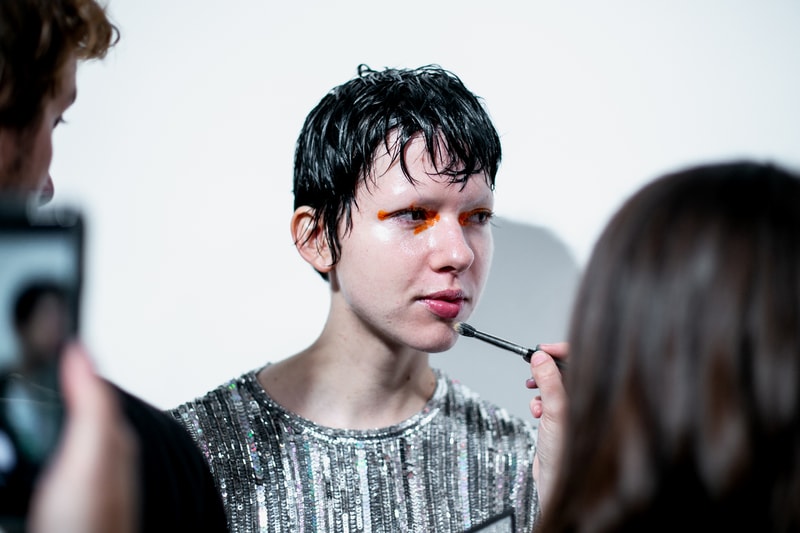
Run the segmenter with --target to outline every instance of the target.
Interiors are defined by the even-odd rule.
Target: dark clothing
[[[37,379],[21,378],[19,372],[5,371],[0,376],[0,530],[12,533],[22,528],[21,518],[27,514],[31,488],[39,474],[41,464],[49,455],[56,443],[60,429],[62,415],[60,402],[52,401],[58,397],[51,393],[52,385],[41,380],[45,373],[36,374]],[[25,423],[30,420],[37,420],[37,427]]]
[[[138,438],[142,490],[140,520],[142,533],[173,533],[181,531],[202,532],[227,532],[227,521],[221,497],[217,491],[208,464],[188,432],[170,415],[112,384],[118,395],[121,407]],[[12,517],[26,515],[29,496],[27,488],[38,473],[34,464],[21,457],[13,471],[0,474],[0,527],[10,532],[21,531],[24,526]],[[8,425],[0,409],[0,430]],[[0,377],[0,393],[5,386],[4,380]],[[7,431],[3,433],[13,436],[13,432]]]
[[[141,532],[227,532],[227,521],[221,497],[217,491],[209,468],[198,447],[185,429],[174,418],[153,406],[117,387],[123,408],[140,441],[140,454],[142,469],[143,502]]]

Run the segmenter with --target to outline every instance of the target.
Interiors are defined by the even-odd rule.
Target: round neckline
[[[315,433],[328,438],[361,440],[378,439],[397,435],[411,431],[426,424],[437,415],[440,410],[443,399],[448,389],[446,377],[439,369],[433,368],[436,378],[436,387],[433,394],[420,411],[406,419],[394,425],[371,429],[354,429],[336,428],[322,425],[289,410],[273,399],[260,383],[256,377],[263,367],[251,371],[245,375],[248,385],[255,394],[256,399],[262,404],[277,412],[280,416],[290,421],[292,426],[299,427],[305,432]]]

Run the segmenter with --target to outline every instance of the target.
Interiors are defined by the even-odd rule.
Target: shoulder
[[[257,370],[251,370],[235,378],[231,379],[210,390],[201,396],[180,404],[167,410],[172,416],[180,419],[182,414],[200,408],[206,408],[212,405],[221,404],[226,405],[241,399],[242,397],[249,399],[260,390],[256,379]]]
[[[256,376],[257,370],[251,370],[234,379],[229,380],[210,390],[201,396],[173,407],[166,412],[186,429],[194,441],[202,443],[210,433],[226,432],[231,428],[220,426],[218,420],[233,420],[239,417],[243,412],[247,411],[252,402],[263,402],[265,393],[258,383]]]

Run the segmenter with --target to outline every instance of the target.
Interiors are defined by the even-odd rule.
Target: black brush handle
[[[534,349],[527,348],[503,339],[478,330],[468,324],[462,322],[458,326],[458,331],[464,336],[476,338],[498,347],[521,355],[524,360],[529,363],[533,353],[539,349],[538,343]],[[566,370],[566,362],[558,358],[553,358],[557,366],[562,373]]]

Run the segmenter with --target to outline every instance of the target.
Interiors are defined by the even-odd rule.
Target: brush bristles
[[[462,322],[458,322],[453,324],[453,329],[461,335],[470,337],[474,337],[476,331],[473,327],[466,323]]]

